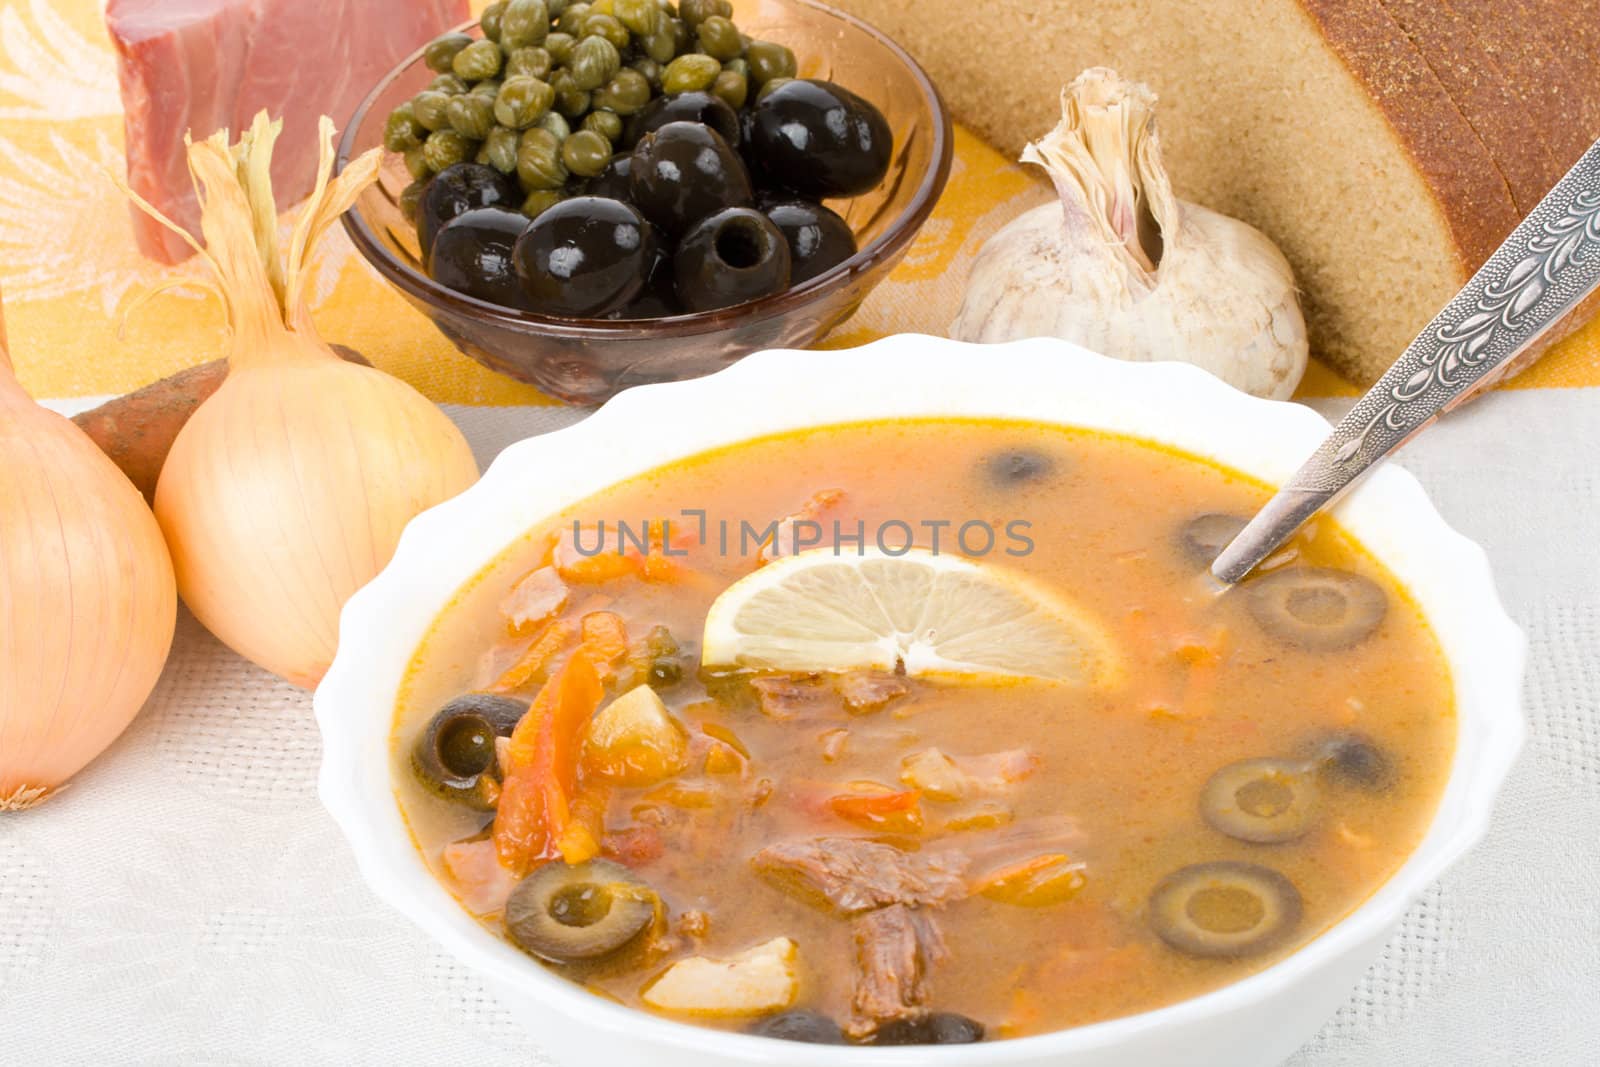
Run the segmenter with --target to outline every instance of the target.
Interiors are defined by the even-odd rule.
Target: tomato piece
[[[827,803],[828,810],[839,817],[867,828],[897,833],[916,833],[922,830],[924,823],[921,808],[921,790],[912,790],[874,794],[844,794],[831,797]]]
[[[597,670],[586,649],[580,646],[564,666],[545,683],[529,710],[513,732],[509,749],[510,767],[503,784],[492,835],[503,866],[523,876],[540,863],[558,855],[560,843],[572,819],[570,801],[576,790],[582,732],[603,697],[603,687]]]

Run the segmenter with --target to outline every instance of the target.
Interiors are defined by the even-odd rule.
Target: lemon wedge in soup
[[[780,558],[735,583],[718,596],[708,614],[702,643],[705,666],[793,671],[892,670],[899,666],[909,675],[979,683],[1013,680],[1039,680],[1091,687],[1108,687],[1120,672],[1114,645],[1104,626],[1085,611],[1017,573],[960,557],[914,549],[894,557],[880,552],[837,554],[830,548]]]

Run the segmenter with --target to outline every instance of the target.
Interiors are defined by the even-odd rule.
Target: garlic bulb
[[[139,492],[83,432],[68,420],[33,403],[13,375],[0,322],[0,813],[36,804],[108,747],[134,718],[158,680],[173,640],[177,598],[173,569],[157,523]]]
[[[1035,336],[1060,337],[1114,358],[1136,361],[1179,360],[1200,366],[1243,391],[1279,400],[1290,396],[1304,373],[1309,345],[1290,266],[1270,240],[1246,223],[1176,198],[1162,160],[1154,119],[1155,94],[1102,67],[1083,72],[1062,94],[1063,119],[1051,133],[1025,150],[1021,160],[1042,166],[1053,180],[1060,200],[1029,211],[992,236],[978,256],[950,336],[963,341],[1000,342]]]

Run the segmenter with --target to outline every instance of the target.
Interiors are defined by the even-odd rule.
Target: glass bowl
[[[397,201],[411,179],[400,156],[386,152],[380,178],[344,216],[344,226],[358,251],[465,354],[495,371],[532,384],[554,397],[573,404],[597,404],[631,385],[701,377],[764,348],[807,348],[849,317],[875,285],[888,276],[931,213],[948,179],[953,154],[950,119],[934,84],[903,49],[861,20],[811,0],[733,0],[735,21],[750,36],[784,43],[797,55],[800,76],[831,79],[871,101],[883,112],[897,139],[889,171],[879,187],[853,199],[828,202],[852,226],[860,251],[846,262],[788,291],[725,309],[647,320],[566,319],[529,314],[469,297],[434,282],[420,267],[416,229],[404,220]],[[351,118],[339,145],[338,166],[381,143],[386,116],[434,77],[417,51],[381,81]]]

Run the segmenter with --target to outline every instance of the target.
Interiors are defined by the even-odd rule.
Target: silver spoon
[[[1335,428],[1313,455],[1223,550],[1212,564],[1212,574],[1223,583],[1235,584],[1282,545],[1311,517],[1327,507],[1376,465],[1443,414],[1538,354],[1578,325],[1600,300],[1600,142],[1596,142],[1538,205]]]

